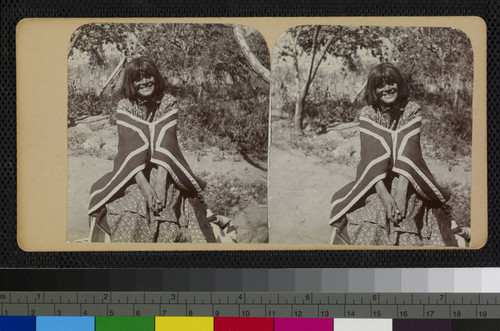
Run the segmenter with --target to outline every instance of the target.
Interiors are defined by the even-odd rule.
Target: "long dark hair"
[[[159,98],[167,88],[165,81],[159,72],[154,62],[150,59],[146,57],[139,57],[131,60],[125,68],[121,92],[125,97],[133,100],[137,99],[137,92],[134,87],[133,83],[147,77],[154,77],[155,81],[154,91],[152,97],[155,98]]]
[[[409,95],[409,91],[407,83],[396,66],[390,63],[382,63],[374,67],[371,71],[370,71],[365,89],[364,101],[368,104],[376,107],[380,106],[380,100],[376,93],[376,89],[387,84],[391,84],[396,83],[398,87],[398,96],[396,102],[402,104],[407,102]]]

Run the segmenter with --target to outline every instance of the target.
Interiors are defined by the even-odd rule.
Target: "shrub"
[[[472,111],[469,109],[459,109],[453,110],[448,107],[441,107],[431,104],[424,107],[424,117],[427,121],[423,127],[423,138],[424,144],[432,146],[427,151],[431,156],[449,163],[457,162],[457,158],[471,157],[472,139]]]
[[[96,115],[101,113],[101,111],[97,105],[98,100],[94,92],[90,91],[78,92],[70,88],[68,98],[68,119],[76,121],[79,118],[83,116],[91,116]]]
[[[247,183],[237,178],[230,178],[224,175],[212,175],[208,177],[206,173],[201,175],[207,182],[207,186],[204,192],[204,199],[211,210],[218,214],[231,216],[234,212],[232,208],[236,207],[241,210],[248,206],[252,202],[259,204],[261,204],[267,200],[267,182],[259,182]]]
[[[445,184],[452,194],[449,204],[452,207],[451,212],[452,219],[456,221],[459,226],[463,226],[470,227],[471,201],[471,189],[470,185],[461,183],[454,180],[453,182]]]
[[[268,120],[267,99],[259,103],[259,97],[245,99],[237,98],[227,93],[223,98],[215,94],[212,98],[196,101],[191,98],[187,98],[181,101],[179,107],[179,140],[184,148],[197,153],[210,147],[216,147],[229,153],[255,154],[261,156],[267,156],[268,132]]]
[[[83,145],[87,139],[89,135],[83,132],[76,131],[68,136],[68,150],[75,152],[85,149]]]
[[[100,95],[100,97],[96,96],[95,92],[91,90],[81,90],[74,86],[70,85],[68,92],[68,126],[70,127],[76,125],[77,120],[85,117],[103,114],[104,115],[110,114],[110,123],[115,125],[116,121],[115,119],[116,113],[116,106],[121,97],[119,94]]]

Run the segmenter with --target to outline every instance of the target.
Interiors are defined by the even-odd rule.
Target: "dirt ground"
[[[278,123],[273,123],[273,143],[270,150],[269,163],[269,227],[270,243],[303,244],[329,244],[331,233],[329,222],[331,197],[338,190],[355,179],[357,161],[349,165],[331,162],[326,164],[321,158],[312,155],[306,156],[302,151],[288,147],[279,136],[282,132],[274,129]],[[435,177],[445,182],[458,181],[470,184],[471,179],[470,172],[463,163],[452,167],[439,161],[426,159],[428,165]],[[343,139],[339,131],[333,130],[325,134],[317,137],[318,145],[327,141],[338,142],[336,153],[353,153],[352,157],[359,159],[359,133],[347,139]],[[358,130],[357,126],[348,130]]]
[[[106,173],[112,170],[113,166],[112,158],[117,148],[117,142],[116,127],[107,124],[108,120],[104,117],[95,117],[87,119],[76,126],[68,129],[68,137],[74,137],[69,139],[70,145],[78,140],[78,151],[68,148],[68,204],[67,227],[67,241],[72,242],[88,237],[88,220],[87,211],[89,199],[89,191],[92,184]],[[225,159],[216,158],[210,153],[200,157],[184,152],[185,158],[195,173],[199,174],[222,175],[229,179],[234,178],[247,183],[267,183],[267,173],[250,165],[244,161],[235,161],[229,158]],[[247,242],[261,242],[268,239],[267,204],[251,202],[242,206],[236,205],[231,210],[231,218],[238,231],[238,237]]]

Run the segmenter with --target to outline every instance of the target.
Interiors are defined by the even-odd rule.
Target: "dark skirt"
[[[389,221],[383,204],[376,192],[371,192],[349,212],[345,216],[346,225],[344,230],[347,234],[348,240],[351,245],[355,245],[372,246],[376,245],[385,246],[424,246],[439,247],[446,246],[435,212],[432,210],[435,208],[430,201],[422,199],[415,191],[410,184],[408,187],[406,217],[399,223],[395,224]],[[396,195],[396,190],[398,177],[387,179],[391,182],[390,189],[392,195]]]
[[[146,200],[137,184],[133,183],[126,187],[119,196],[106,204],[106,226],[112,242],[171,243],[187,242],[192,243],[206,243],[207,239],[202,230],[198,219],[201,213],[192,206],[200,206],[192,202],[190,197],[185,196],[169,178],[167,182],[167,200],[165,208],[159,213],[154,213],[149,207]],[[151,172],[150,183],[154,180],[156,173],[155,168]]]

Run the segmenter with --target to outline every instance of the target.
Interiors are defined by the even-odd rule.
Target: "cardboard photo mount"
[[[90,23],[187,23],[210,24],[239,24],[253,27],[263,35],[272,54],[274,46],[281,33],[296,25],[357,25],[450,27],[463,31],[470,39],[474,56],[471,211],[471,244],[469,249],[478,249],[486,244],[488,216],[487,210],[486,89],[486,24],[480,17],[323,17],[299,18],[276,17],[272,18],[135,18],[117,19],[95,18],[71,18],[23,19],[17,24],[16,39],[17,112],[17,237],[19,247],[25,251],[111,251],[220,250],[343,250],[416,249],[414,247],[348,246],[262,244],[202,244],[74,243],[66,242],[67,193],[67,109],[68,105],[67,90],[67,55],[71,35],[79,26]],[[458,249],[446,248],[424,247],[419,249]],[[268,221],[272,227],[272,218]],[[325,228],[329,225],[325,219]]]

